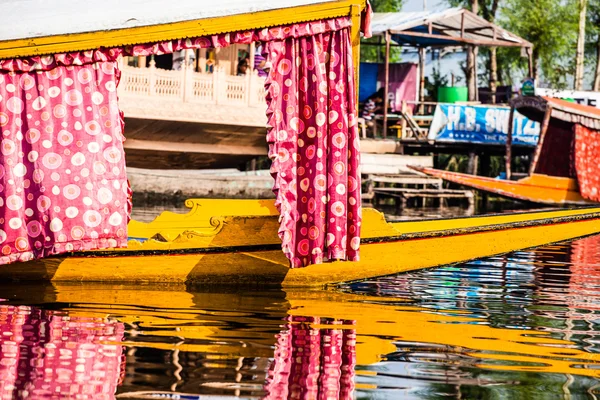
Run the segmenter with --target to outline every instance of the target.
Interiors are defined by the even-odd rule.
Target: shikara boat
[[[582,197],[576,175],[574,173],[574,156],[572,151],[574,138],[574,125],[580,124],[596,131],[600,125],[600,111],[596,108],[577,104],[558,99],[541,97],[518,97],[511,102],[512,111],[516,110],[530,119],[542,123],[540,139],[535,151],[528,177],[516,181],[490,178],[429,168],[413,167],[417,171],[449,181],[484,191],[519,200],[543,204],[563,206],[570,205],[589,205],[597,204]],[[510,133],[507,145],[507,159],[510,159],[511,138]],[[507,163],[508,178],[510,178],[510,164]]]
[[[341,282],[361,280],[384,275],[454,263],[593,234],[600,232],[600,208],[589,208],[448,219],[390,223],[385,221],[384,215],[372,209],[364,209],[361,260],[356,262],[339,261],[294,269],[289,269],[289,262],[282,252],[280,239],[277,234],[278,214],[273,202],[268,200],[222,200],[190,199],[185,204],[192,210],[184,215],[166,211],[150,223],[130,222],[128,248],[74,253],[32,261],[7,265],[0,268],[0,280],[48,280],[54,282],[116,282],[181,283],[299,287],[321,287]]]
[[[600,208],[415,222],[387,223],[381,213],[367,209],[363,212],[360,261],[339,261],[292,269],[281,248],[281,241],[277,234],[280,224],[274,202],[230,200],[191,200],[185,204],[191,209],[187,216],[165,212],[153,222],[146,224],[133,221],[129,224],[128,248],[67,253],[38,260],[1,265],[0,280],[8,281],[45,280],[55,282],[126,282],[275,285],[286,287],[321,286],[468,260],[593,234],[600,232]],[[6,59],[131,45],[240,31],[344,16],[351,24],[349,37],[352,47],[352,62],[358,67],[361,11],[366,7],[364,0],[296,0],[276,5],[259,2],[257,7],[239,0],[228,2],[229,8],[208,7],[190,1],[180,7],[196,9],[200,18],[188,21],[170,7],[165,8],[164,18],[126,19],[126,10],[109,24],[95,20],[94,24],[79,24],[75,31],[67,31],[59,24],[39,29],[34,17],[27,15],[32,32],[24,28],[0,43],[0,59]],[[92,14],[88,9],[74,6],[82,18]],[[154,0],[148,7],[160,5],[165,1]],[[29,66],[13,60],[10,65]]]

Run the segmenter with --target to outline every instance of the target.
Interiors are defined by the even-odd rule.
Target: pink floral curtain
[[[265,389],[267,393],[264,399],[352,399],[354,392],[354,373],[356,362],[356,331],[350,328],[355,321],[322,320],[314,317],[290,316],[284,332],[279,333],[273,362],[270,368],[267,382]],[[320,329],[312,328],[312,324],[320,325]],[[325,328],[329,324],[332,328]]]
[[[119,75],[115,62],[100,62],[79,66],[59,66],[47,71],[14,72],[0,71],[0,202],[0,264],[31,259],[72,251],[126,246],[127,234],[127,190],[122,131],[123,121],[118,108],[116,91]]]
[[[284,252],[289,259],[292,267],[301,267],[329,260],[359,260],[361,210],[359,142],[356,115],[355,88],[351,46],[348,28],[304,37],[267,42],[266,49],[272,68],[266,81],[269,155],[272,161],[271,172],[275,179],[276,205],[281,213],[279,234]]]
[[[227,46],[234,43],[266,42],[266,54],[273,66],[266,81],[269,123],[267,137],[275,182],[276,203],[281,213],[279,234],[283,250],[293,267],[301,267],[326,261],[359,259],[361,208],[358,140],[356,115],[355,86],[350,35],[351,18],[344,17],[279,27],[115,48],[0,61],[1,76],[19,92],[8,96],[21,98],[19,112],[5,113],[7,136],[39,131],[42,137],[34,148],[41,160],[48,159],[54,163],[49,173],[47,164],[33,161],[26,173],[42,172],[44,180],[32,186],[33,177],[25,177],[30,186],[23,191],[25,197],[48,198],[48,205],[37,209],[26,206],[21,211],[33,210],[34,216],[20,215],[21,224],[7,235],[7,255],[20,260],[73,250],[124,246],[126,241],[126,217],[127,191],[122,144],[122,121],[117,106],[115,89],[118,83],[117,58],[122,55],[144,55],[170,53],[186,49]],[[66,207],[65,189],[76,203],[70,207]],[[24,231],[30,220],[39,221],[32,232]],[[21,78],[33,83],[25,89],[19,84]],[[98,162],[102,174],[91,173]],[[3,97],[0,107],[7,106],[9,97]],[[90,126],[101,131],[93,134],[87,131]],[[75,159],[78,165],[73,164],[74,153],[84,156]],[[16,153],[28,158],[30,151]],[[370,9],[362,18],[370,20]],[[104,203],[110,196],[112,202]]]
[[[600,158],[600,132],[575,123],[575,152],[574,156],[575,168],[581,195],[586,199],[593,201],[600,202],[600,165],[597,163]]]

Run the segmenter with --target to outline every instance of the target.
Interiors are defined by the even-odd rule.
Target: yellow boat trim
[[[248,30],[344,16],[351,16],[354,24],[360,19],[360,11],[365,7],[365,0],[336,0],[331,2],[244,14],[177,22],[173,23],[121,29],[73,34],[48,36],[14,40],[0,41],[0,58],[14,58],[97,49],[103,47],[115,47],[145,43],[157,42],[229,32]],[[353,44],[358,47],[358,26],[353,31]]]
[[[277,217],[272,215],[215,217],[193,211],[189,221],[179,215],[171,215],[179,219],[181,234],[171,230],[172,241],[148,240],[144,242],[130,241],[128,249],[83,253],[3,266],[0,270],[0,280],[49,280],[55,282],[92,281],[115,282],[158,282],[239,285],[274,285],[286,287],[324,286],[341,282],[361,280],[379,276],[459,262],[571,239],[600,232],[600,208],[554,211],[401,223],[388,224],[381,213],[367,208],[363,213],[361,260],[356,262],[333,262],[289,270],[287,261],[280,248]],[[207,202],[214,212],[245,210],[265,214],[273,212],[267,203],[253,203],[230,200],[221,202]],[[188,204],[195,203],[196,210],[205,200],[190,200]],[[144,227],[144,232],[151,232],[152,222]],[[168,225],[166,218],[161,220],[161,229]]]

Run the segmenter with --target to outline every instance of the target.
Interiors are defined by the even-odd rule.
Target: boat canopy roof
[[[511,106],[515,108],[518,112],[533,120],[540,122],[544,120],[545,113],[550,109],[551,117],[558,120],[573,124],[577,123],[595,130],[600,130],[600,109],[593,107],[555,98],[536,96],[520,96],[510,101]]]
[[[375,13],[372,20],[371,25],[373,35],[385,35],[386,32],[390,32],[393,40],[399,44],[419,47],[438,46],[455,46],[469,44],[480,46],[500,46],[532,48],[532,44],[526,40],[482,18],[469,10],[458,8],[452,8],[441,11],[407,12],[385,13]]]
[[[190,0],[171,1],[165,0],[107,0],[100,2],[73,0],[3,0],[0,4],[0,42],[0,59],[69,52],[179,39],[284,25],[302,22],[360,14],[366,0],[224,0],[213,2]]]

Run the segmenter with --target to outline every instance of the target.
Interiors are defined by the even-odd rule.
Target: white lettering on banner
[[[491,133],[495,131],[496,130],[497,120],[496,114],[495,110],[490,108],[491,109],[486,110],[485,118],[486,124],[485,126],[486,132]]]
[[[539,135],[540,131],[540,129],[539,125],[534,122],[536,121],[529,120],[525,122],[524,133],[526,135]]]
[[[465,107],[465,130],[471,132],[477,130],[476,123],[476,112],[475,108],[469,107]]]
[[[509,111],[505,109],[495,108],[490,108],[486,110],[485,118],[486,122],[486,130],[488,133],[501,132],[507,135],[508,129],[508,117]]]
[[[460,121],[461,113],[461,107],[452,106],[448,106],[448,128],[449,130],[453,130],[457,129]]]

